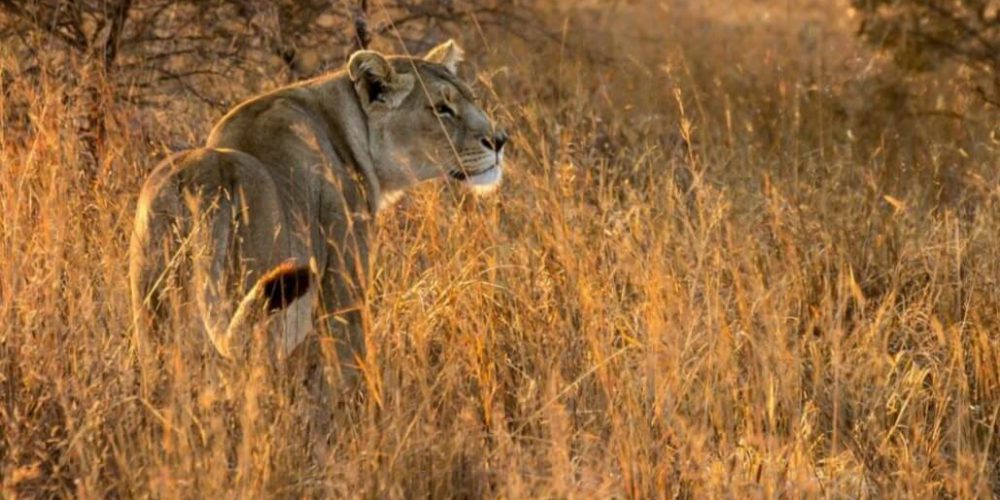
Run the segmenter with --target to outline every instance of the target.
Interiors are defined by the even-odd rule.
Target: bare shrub
[[[900,67],[916,71],[934,70],[949,64],[959,67],[965,73],[964,77],[983,101],[995,107],[1000,107],[1000,3],[988,0],[956,1],[931,0],[852,0],[852,4],[862,16],[859,34],[870,43],[889,52]]]

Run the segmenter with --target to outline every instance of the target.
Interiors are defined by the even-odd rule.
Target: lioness
[[[155,168],[141,189],[130,249],[130,275],[133,311],[141,357],[167,314],[166,297],[180,295],[195,303],[206,334],[220,355],[232,359],[246,344],[249,329],[269,315],[269,333],[281,357],[291,354],[320,322],[335,336],[341,368],[354,366],[366,353],[360,310],[368,267],[369,226],[372,214],[408,187],[430,179],[448,178],[478,192],[488,192],[500,184],[506,133],[496,127],[476,103],[472,90],[456,76],[464,52],[451,40],[420,58],[389,56],[364,49],[353,54],[344,70],[273,91],[240,104],[221,119],[203,147],[174,155]]]

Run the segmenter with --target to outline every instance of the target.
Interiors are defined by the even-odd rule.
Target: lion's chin
[[[470,175],[461,181],[462,185],[471,192],[477,195],[486,195],[495,191],[501,183],[502,179],[502,167],[499,162],[492,167],[484,171],[474,175]]]

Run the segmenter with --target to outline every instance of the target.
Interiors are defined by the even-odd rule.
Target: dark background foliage
[[[992,0],[852,0],[852,5],[863,15],[859,33],[867,42],[890,53],[897,64],[906,70],[925,71],[943,69],[955,72],[955,77],[967,80],[970,87],[984,102],[1000,108],[1000,3]]]
[[[218,110],[225,110],[244,95],[233,96],[222,83],[238,82],[249,86],[248,91],[295,81],[342,65],[351,51],[370,45],[389,50],[419,52],[456,33],[460,25],[476,25],[479,29],[519,25],[511,34],[530,37],[546,31],[527,11],[525,4],[511,0],[208,0],[84,0],[69,2],[58,0],[1,0],[0,5],[0,41],[19,54],[21,78],[53,77],[67,83],[67,97],[84,108],[79,120],[80,132],[87,138],[91,164],[100,163],[101,145],[107,132],[108,106],[118,103],[160,106],[178,92],[194,97]]]

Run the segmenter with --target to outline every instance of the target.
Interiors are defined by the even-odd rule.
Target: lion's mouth
[[[465,181],[472,177],[481,176],[499,167],[499,162],[485,168],[473,171],[467,170],[453,170],[449,172],[449,176],[458,181]]]
[[[502,177],[502,161],[497,161],[487,167],[474,170],[467,169],[463,170],[454,170],[449,172],[450,177],[460,182],[462,186],[476,194],[483,195],[494,191],[500,184]]]

